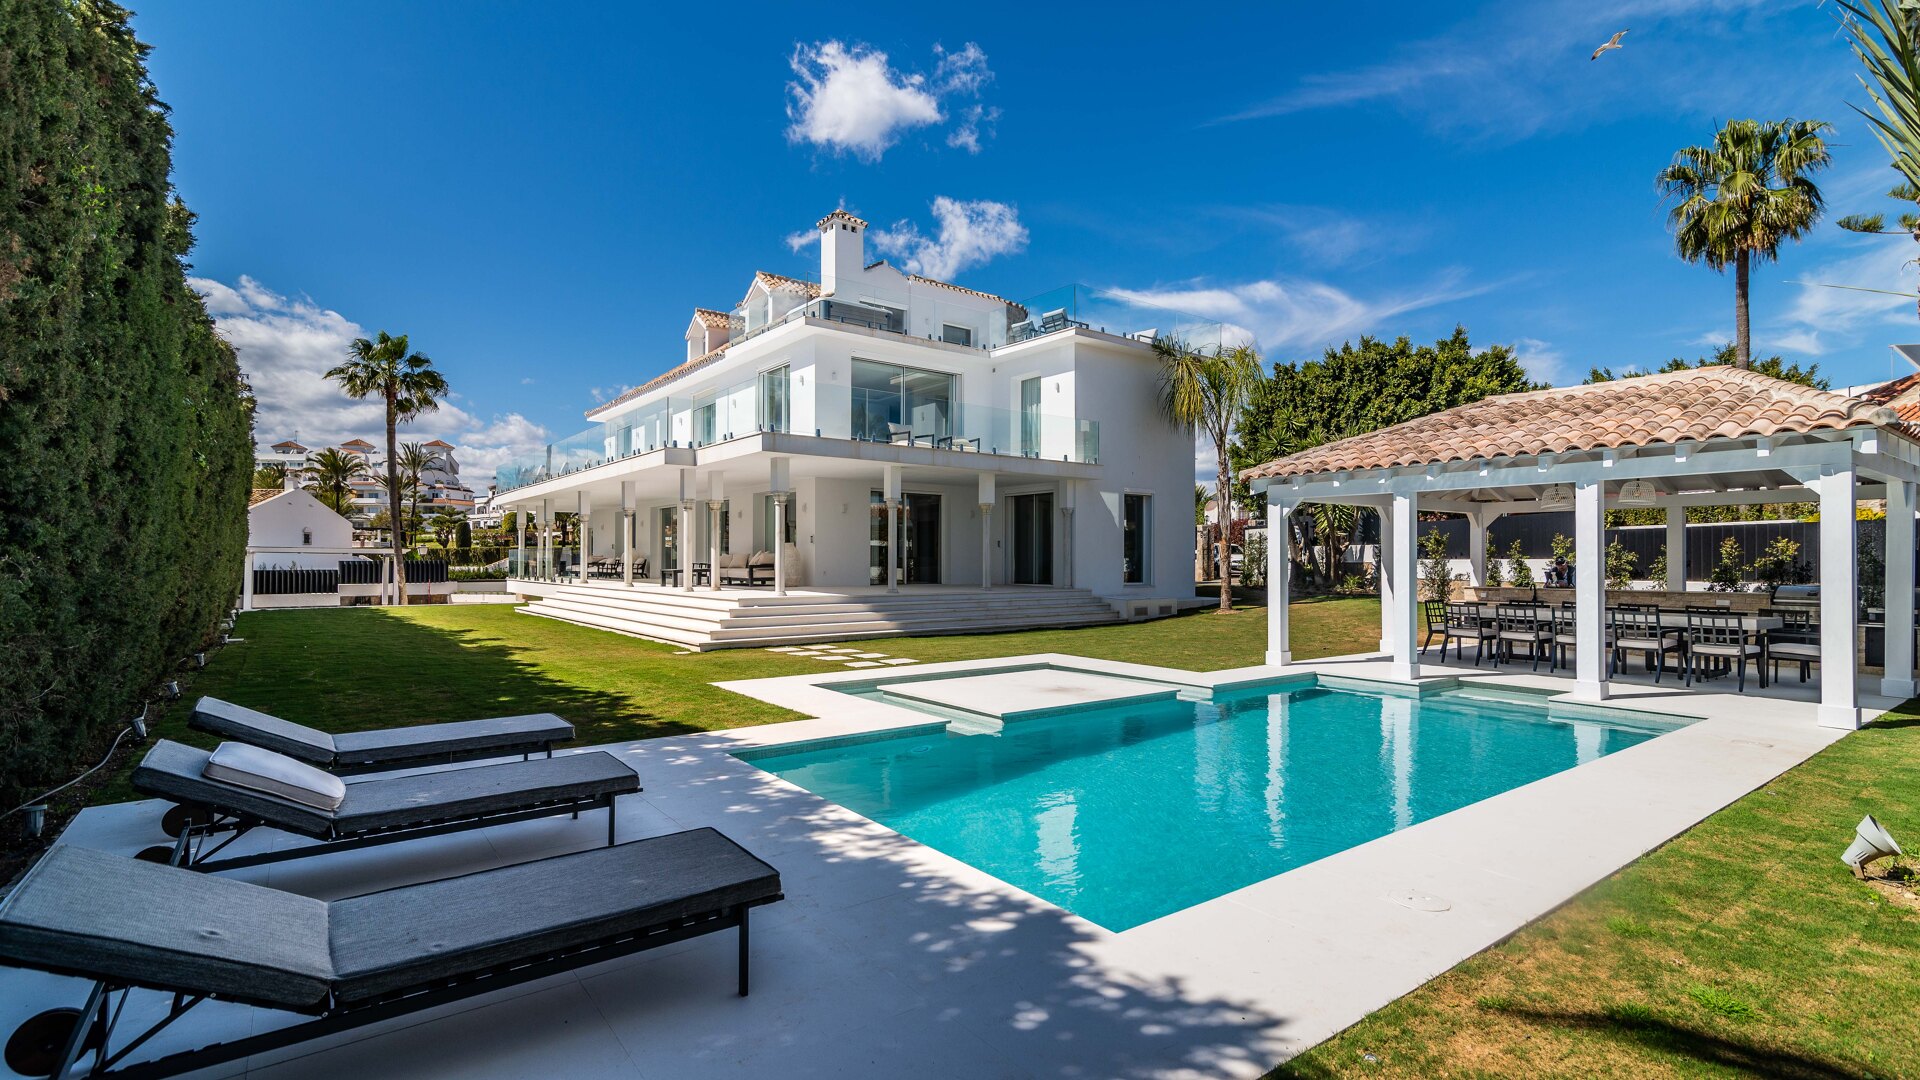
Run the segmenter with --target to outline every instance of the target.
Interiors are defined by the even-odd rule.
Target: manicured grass
[[[1896,716],[1854,734],[1595,887],[1555,913],[1468,961],[1278,1070],[1275,1077],[1689,1076],[1883,1077],[1920,1075],[1920,911],[1899,906],[1851,876],[1838,859],[1861,816],[1872,812],[1898,838],[1920,838],[1920,704],[1918,699]]]
[[[159,736],[210,747],[214,741],[186,729],[189,702],[201,695],[216,696],[333,732],[531,712],[555,712],[574,722],[586,744],[795,719],[797,714],[712,687],[712,682],[844,670],[838,666],[759,649],[688,653],[669,646],[518,613],[505,604],[253,612],[242,616],[234,633],[245,642],[219,650],[157,726]],[[1205,671],[1261,663],[1265,649],[1266,611],[1253,606],[1227,614],[1204,612],[1159,621],[1069,630],[873,640],[871,650],[930,663],[1051,651]],[[1294,655],[1302,658],[1360,651],[1378,641],[1378,602],[1364,598],[1298,603],[1293,618]],[[89,802],[112,802],[137,797],[124,780],[133,762],[88,795]]]

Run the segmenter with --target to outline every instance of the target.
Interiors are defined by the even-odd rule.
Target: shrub
[[[1423,535],[1419,542],[1421,550],[1420,565],[1420,593],[1423,600],[1444,602],[1450,599],[1455,575],[1451,574],[1447,553],[1446,536],[1436,527]]]
[[[1753,576],[1771,591],[1783,585],[1793,584],[1800,580],[1799,543],[1783,535],[1774,539],[1752,565],[1751,570]]]
[[[1485,558],[1486,563],[1484,576],[1486,587],[1498,587],[1504,584],[1505,578],[1501,559],[1496,556]],[[1484,550],[1490,553],[1498,550],[1494,547],[1490,529],[1485,540]]]
[[[1266,533],[1262,531],[1249,531],[1243,545],[1241,573],[1241,585],[1248,587],[1256,587],[1264,584],[1268,554]]]
[[[1745,569],[1742,546],[1734,536],[1723,538],[1718,553],[1718,560],[1710,572],[1708,588],[1709,592],[1736,592],[1741,590]]]
[[[201,300],[186,282],[193,216],[174,198],[170,182],[170,128],[123,8],[103,0],[25,3],[0,2],[0,245],[0,461],[0,722],[0,802],[9,805],[65,777],[141,707],[148,691],[180,657],[210,640],[238,591],[252,473],[251,402],[232,351],[215,333]]]
[[[1637,561],[1637,555],[1627,548],[1621,540],[1617,538],[1608,544],[1605,552],[1606,558],[1606,573],[1608,588],[1624,589],[1630,586]]]
[[[1507,556],[1507,569],[1506,578],[1514,588],[1532,588],[1536,584],[1532,569],[1525,557],[1521,541],[1516,538],[1510,546]]]

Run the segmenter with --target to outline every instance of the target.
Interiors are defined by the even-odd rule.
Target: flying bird
[[[1605,51],[1622,49],[1621,38],[1630,30],[1623,30],[1614,34],[1608,41],[1597,48],[1593,53],[1589,60],[1597,60]]]

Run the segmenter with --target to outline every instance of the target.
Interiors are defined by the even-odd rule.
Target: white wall
[[[306,490],[291,490],[249,508],[248,544],[250,548],[292,548],[307,547],[339,549],[352,546],[352,525],[348,520],[330,509]],[[336,552],[311,554],[274,552],[263,552],[254,559],[257,568],[335,569],[342,556]]]

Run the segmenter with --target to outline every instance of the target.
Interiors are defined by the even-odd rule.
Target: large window
[[[692,442],[697,447],[711,444],[716,441],[717,427],[717,400],[710,394],[696,400],[692,416]]]
[[[1019,385],[1020,395],[1020,449],[1023,457],[1041,457],[1043,424],[1040,412],[1043,382],[1039,376],[1023,380]]]
[[[883,442],[939,442],[952,434],[954,375],[856,359],[852,361],[852,432],[855,439]]]
[[[775,513],[773,497],[770,493],[761,495],[761,517],[757,534],[759,550],[771,551],[773,547],[771,538],[773,533]],[[789,545],[795,544],[797,533],[797,503],[790,493],[785,508],[784,527],[784,542]]]
[[[775,369],[761,373],[758,380],[760,403],[759,430],[771,432],[788,432],[790,428],[790,366],[783,365]]]
[[[973,332],[971,328],[954,324],[947,323],[942,325],[942,340],[947,343],[971,347],[973,343]]]
[[[1122,528],[1123,532],[1123,583],[1139,584],[1148,582],[1147,568],[1150,556],[1150,498],[1147,494],[1123,494]]]

